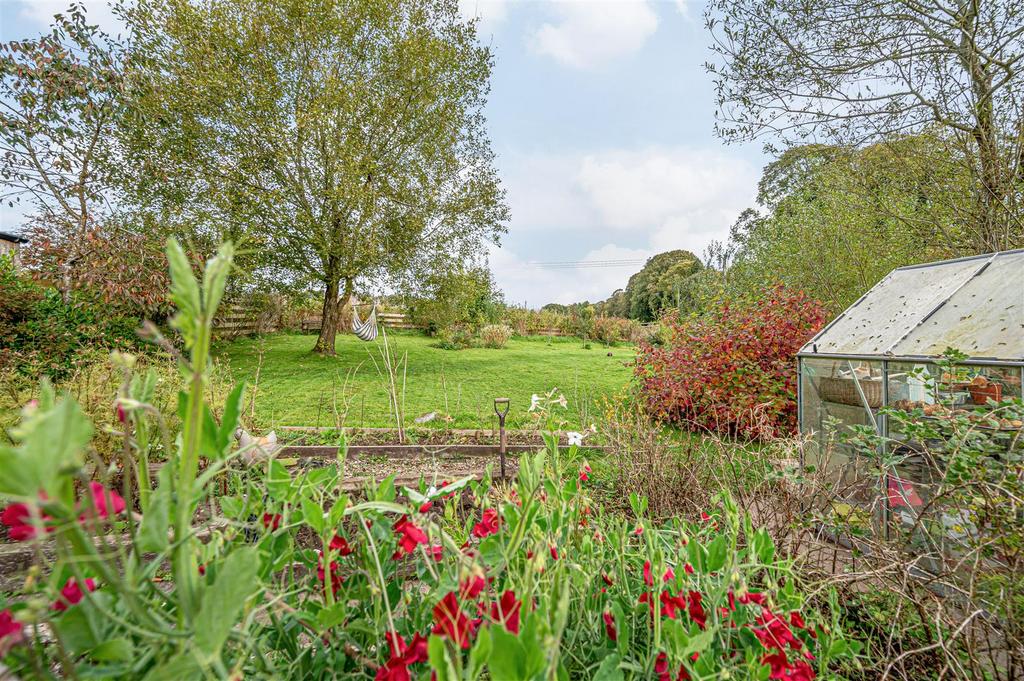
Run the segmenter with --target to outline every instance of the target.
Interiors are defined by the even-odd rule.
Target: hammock
[[[364,322],[360,320],[356,306],[352,306],[352,330],[355,335],[362,340],[367,342],[375,340],[377,336],[376,302],[374,302],[370,315]]]

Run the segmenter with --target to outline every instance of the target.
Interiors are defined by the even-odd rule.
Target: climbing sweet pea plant
[[[2,519],[11,541],[30,542],[37,556],[19,592],[0,605],[0,654],[4,665],[23,676],[170,679],[212,678],[541,679],[808,679],[826,675],[836,658],[856,653],[836,623],[807,608],[790,563],[778,557],[770,539],[724,498],[697,523],[649,521],[644,499],[631,498],[631,513],[605,513],[590,496],[590,469],[575,445],[563,450],[551,434],[544,449],[522,459],[515,480],[422,481],[416,488],[397,488],[391,478],[353,494],[344,483],[345,446],[328,466],[295,468],[273,458],[249,466],[232,439],[244,393],[240,386],[216,412],[204,399],[211,321],[232,260],[229,245],[207,264],[202,283],[196,281],[181,250],[173,241],[167,248],[184,351],[178,355],[185,386],[179,398],[180,432],[172,433],[146,400],[151,380],[130,376],[116,402],[125,433],[117,490],[110,471],[89,457],[90,425],[72,399],[44,389],[41,401],[26,410],[11,447],[0,447],[0,491],[8,500]],[[152,441],[161,441],[168,458],[152,481],[147,473]]]

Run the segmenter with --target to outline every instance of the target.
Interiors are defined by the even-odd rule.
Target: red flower
[[[781,650],[787,645],[794,649],[799,649],[802,644],[793,634],[787,623],[775,614],[764,608],[761,614],[755,619],[755,623],[764,627],[752,629],[765,648]]]
[[[472,535],[479,538],[484,538],[490,535],[497,533],[500,525],[500,518],[495,508],[489,508],[483,511],[481,521],[475,524],[472,530]]]
[[[506,590],[502,595],[500,601],[491,604],[491,610],[490,614],[493,621],[502,623],[508,631],[514,634],[518,634],[520,625],[520,617],[521,601],[516,599],[514,591],[510,590]]]
[[[662,604],[661,612],[662,616],[675,620],[677,616],[676,609],[684,610],[686,607],[686,599],[681,595],[673,597],[666,592],[662,592],[660,596],[660,600]]]
[[[638,525],[635,529],[633,534],[638,536],[643,534],[644,530],[643,526],[642,525]]]
[[[707,512],[701,511],[700,516],[701,520],[705,522],[711,520],[711,516],[706,513]]]
[[[395,632],[390,632],[387,637],[391,653],[388,661],[378,669],[375,677],[377,681],[410,681],[411,677],[407,666],[428,660],[428,640],[417,632],[407,646],[403,638]]]
[[[418,544],[428,544],[428,537],[421,529],[409,520],[408,516],[403,516],[392,526],[396,533],[400,535],[398,549],[392,557],[396,559],[409,554],[413,553]]]
[[[433,609],[433,617],[435,624],[432,629],[432,633],[447,637],[458,646],[463,649],[468,649],[473,631],[473,624],[461,609],[455,593],[450,591]]]
[[[579,482],[589,482],[589,475],[592,471],[591,467],[588,464],[584,464],[579,473]]]
[[[747,604],[754,603],[763,606],[766,599],[765,593],[749,592],[738,597],[741,604]]]
[[[200,576],[205,576],[206,572],[206,568],[205,564],[199,564],[197,569]]]
[[[0,516],[0,521],[8,527],[8,537],[13,541],[24,541],[34,539],[37,535],[37,526],[33,524],[29,506],[23,503],[13,503],[6,507]],[[44,524],[50,517],[41,514],[41,520]],[[54,527],[46,527],[44,532],[49,533],[54,531]]]
[[[344,578],[340,572],[340,567],[337,561],[331,561],[330,565],[331,589],[336,594],[343,584]],[[317,571],[318,578],[321,584],[324,584],[325,579],[324,557],[322,552],[319,552],[319,557]]]
[[[264,513],[262,516],[262,523],[265,529],[275,531],[279,528],[284,516],[280,514]]]
[[[801,629],[806,629],[806,625],[801,615],[798,611],[794,611],[790,613],[790,624],[795,627]]]
[[[91,481],[89,487],[96,513],[100,519],[107,519],[111,514],[117,515],[125,511],[126,507],[125,500],[113,490],[106,490],[99,482]],[[87,513],[82,515],[80,519],[83,519],[91,512],[87,511]]]
[[[695,591],[689,591],[688,596],[689,600],[688,613],[691,619],[703,630],[706,625],[706,614],[701,604],[702,598],[702,594]]]
[[[487,585],[487,580],[480,575],[466,579],[460,583],[460,598],[464,600],[477,598]]]
[[[675,578],[674,572],[671,567],[668,567],[665,572],[663,576],[663,582],[669,582]]]
[[[651,565],[649,560],[644,563],[643,569],[643,578],[644,582],[648,587],[653,586],[654,582],[652,574]]]
[[[606,634],[611,641],[617,641],[617,632],[614,621],[614,618],[610,612],[606,611],[601,614],[604,621]]]
[[[559,558],[559,554],[556,545],[549,545],[549,551],[552,559],[557,561]]]
[[[612,578],[607,574],[606,573],[602,573],[602,578],[605,583],[609,586],[613,586],[614,583]]]
[[[67,610],[67,608],[80,602],[84,596],[79,582],[75,578],[70,578],[61,590],[59,598],[51,606],[52,610],[60,612]],[[96,587],[94,580],[92,578],[84,580],[85,589],[90,592],[95,591]]]
[[[660,652],[656,658],[653,672],[658,675],[659,681],[671,681],[671,678],[668,672],[668,665],[667,656],[664,652]]]
[[[694,569],[691,564],[685,562],[684,567],[684,572],[689,575],[693,575],[695,573]]]
[[[6,609],[0,612],[0,650],[4,650],[7,645],[13,645],[22,641],[24,637],[21,623],[14,619],[11,609]]]
[[[349,544],[345,538],[339,535],[335,535],[329,545],[330,549],[338,552],[340,556],[344,557],[352,554],[354,550]]]
[[[420,505],[418,512],[424,514],[430,511],[433,505],[433,501],[427,501]]]
[[[441,562],[442,558],[442,545],[434,545],[427,548],[427,553],[432,557],[435,562]]]

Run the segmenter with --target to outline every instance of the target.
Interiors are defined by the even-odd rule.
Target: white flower
[[[574,445],[579,446],[583,444],[584,434],[579,432],[571,431],[566,434],[569,447]]]
[[[537,409],[540,405],[541,399],[536,393],[531,396],[531,404],[528,411],[533,411]]]
[[[557,401],[557,402],[561,407],[566,408],[567,408],[567,399],[564,394],[562,394]]]

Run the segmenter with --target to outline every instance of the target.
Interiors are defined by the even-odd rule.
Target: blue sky
[[[463,13],[480,18],[482,39],[494,49],[496,63],[487,113],[489,130],[512,213],[508,234],[490,254],[491,267],[508,300],[537,307],[551,301],[600,300],[619,288],[638,267],[554,269],[536,263],[556,261],[640,259],[671,248],[686,248],[700,255],[709,240],[724,238],[737,214],[752,203],[764,158],[759,143],[726,147],[714,135],[713,84],[702,66],[711,56],[700,3],[672,0],[459,0]],[[53,14],[67,7],[67,0],[0,0],[0,40],[5,41],[43,32]],[[106,29],[117,30],[104,0],[86,0],[88,15]],[[21,213],[0,210],[0,230],[17,231]]]

